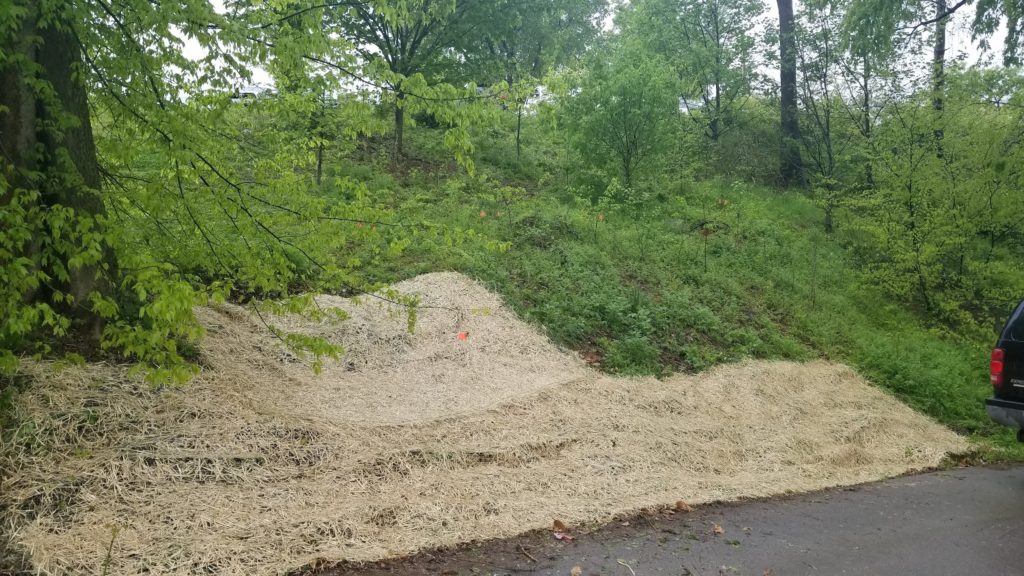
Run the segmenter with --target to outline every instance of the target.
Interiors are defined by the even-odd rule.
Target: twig
[[[536,558],[531,555],[523,546],[524,545],[520,544],[518,546],[520,552],[528,558],[535,563],[538,562]]]
[[[617,559],[617,563],[621,565],[626,567],[630,572],[632,576],[636,576],[636,574],[632,567],[626,563],[621,559]]]

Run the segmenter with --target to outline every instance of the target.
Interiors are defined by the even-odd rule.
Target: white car
[[[271,86],[256,84],[254,85],[249,85],[236,88],[232,95],[232,101],[245,103],[256,99],[272,97],[276,95],[276,90]]]

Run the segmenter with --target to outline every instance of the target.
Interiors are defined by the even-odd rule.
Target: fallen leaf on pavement
[[[715,535],[719,535],[724,534],[725,530],[719,525],[717,523],[713,523],[713,532]]]
[[[570,576],[581,576],[582,574],[582,570],[581,566],[577,565],[572,568],[570,572]]]

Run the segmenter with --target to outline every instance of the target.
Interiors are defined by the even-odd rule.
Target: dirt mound
[[[400,293],[420,297],[413,334],[409,330],[407,308],[379,300],[365,298],[359,303],[331,295],[318,298],[319,307],[345,310],[347,320],[312,323],[300,317],[279,318],[270,322],[286,330],[321,336],[344,347],[345,353],[339,362],[327,362],[319,375],[314,375],[308,364],[279,349],[269,332],[243,309],[233,306],[201,310],[200,316],[209,333],[203,353],[220,378],[247,380],[257,378],[277,380],[273,386],[252,387],[247,391],[254,401],[291,415],[334,422],[355,422],[371,424],[406,424],[448,418],[495,406],[589,374],[580,360],[560,350],[533,327],[519,320],[494,293],[456,273],[437,273],[420,276],[394,286]],[[261,366],[264,374],[254,374],[252,366]]]
[[[61,370],[44,363],[27,368],[38,383],[17,402],[23,428],[5,442],[1,464],[9,471],[0,491],[5,527],[41,571],[58,574],[100,573],[109,549],[109,574],[279,574],[318,558],[368,560],[466,540],[505,536],[548,525],[554,516],[573,523],[608,519],[615,514],[683,499],[691,503],[768,495],[869,481],[937,464],[945,453],[965,448],[960,438],[863,381],[847,367],[825,363],[749,362],[664,380],[609,377],[594,373],[511,314],[492,293],[457,274],[430,274],[397,286],[423,295],[416,333],[408,335],[404,315],[388,307],[326,298],[321,304],[344,307],[353,316],[343,323],[302,323],[293,318],[279,320],[289,328],[322,335],[344,345],[349,353],[314,377],[305,363],[284,352],[244,311],[233,306],[200,312],[210,332],[202,350],[210,368],[185,389],[152,392],[120,367],[98,366]]]

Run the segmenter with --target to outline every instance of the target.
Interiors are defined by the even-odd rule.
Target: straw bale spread
[[[35,383],[18,400],[15,412],[24,425],[0,450],[0,538],[7,534],[36,570],[54,574],[99,574],[109,560],[108,574],[280,574],[318,559],[370,560],[470,540],[514,535],[561,519],[570,523],[605,521],[615,514],[684,500],[690,503],[763,496],[869,481],[937,465],[946,453],[964,449],[964,440],[864,381],[849,368],[831,363],[747,362],[665,379],[612,377],[598,373],[517,318],[492,292],[460,274],[435,272],[396,285],[398,291],[422,296],[416,332],[409,335],[404,312],[370,299],[358,305],[338,297],[321,297],[320,305],[342,307],[352,316],[343,322],[312,322],[290,317],[272,320],[284,329],[322,335],[345,346],[346,353],[314,376],[308,362],[285,351],[245,309],[229,305],[197,311],[208,332],[202,344],[203,374],[184,388],[152,390],[122,367],[96,364],[62,369],[50,363],[25,364]]]

